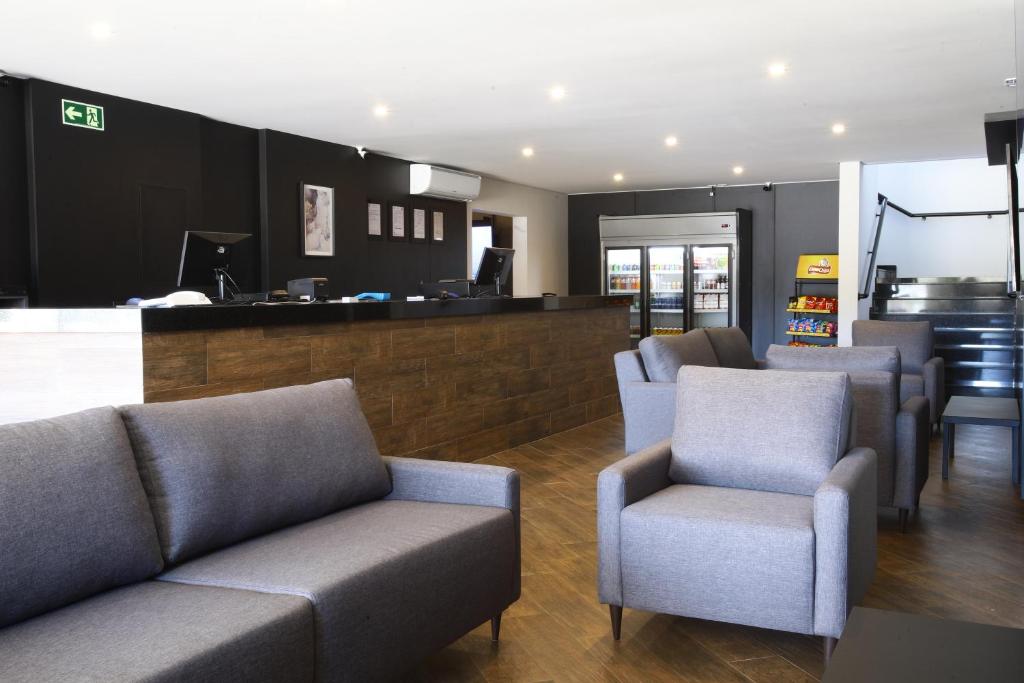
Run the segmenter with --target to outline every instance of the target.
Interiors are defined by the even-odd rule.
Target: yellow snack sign
[[[796,270],[796,278],[805,279],[838,279],[839,273],[839,262],[837,254],[802,254],[799,258]]]

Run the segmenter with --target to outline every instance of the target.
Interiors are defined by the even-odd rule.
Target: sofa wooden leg
[[[498,642],[499,640],[501,622],[502,614],[500,613],[495,616],[491,618],[491,636],[492,642]]]
[[[904,508],[899,508],[899,525],[901,533],[906,533],[907,529],[908,520],[909,514],[909,510]]]
[[[617,641],[620,640],[621,633],[622,607],[615,605],[609,605],[609,606],[613,639]]]
[[[837,638],[827,637],[824,637],[824,659],[826,668],[830,662],[831,658],[837,642]]]

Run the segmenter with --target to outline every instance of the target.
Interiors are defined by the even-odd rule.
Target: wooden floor
[[[518,469],[522,479],[523,597],[504,614],[500,645],[490,643],[489,626],[484,625],[427,661],[409,680],[424,681],[738,681],[814,681],[823,674],[821,639],[753,628],[625,610],[621,642],[611,639],[607,608],[596,601],[595,483],[599,470],[622,457],[622,417],[616,416],[481,460]],[[1009,430],[964,426],[957,429],[957,453],[948,483],[941,480],[941,440],[932,439],[931,475],[922,497],[922,507],[906,534],[899,534],[895,512],[880,515],[878,570],[865,604],[872,607],[1024,628],[1024,508],[1009,480]]]

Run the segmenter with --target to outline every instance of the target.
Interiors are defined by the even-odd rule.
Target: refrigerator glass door
[[[704,245],[692,247],[691,274],[692,301],[691,306],[692,316],[690,325],[694,328],[727,327],[733,324],[734,313],[731,309],[732,296],[730,291],[731,279],[732,249],[730,245]]]
[[[686,284],[687,246],[650,246],[648,250],[649,314],[651,335],[670,335],[683,334],[686,330]]]
[[[644,324],[642,307],[642,295],[641,288],[643,275],[642,268],[643,249],[639,247],[607,247],[605,257],[605,291],[609,294],[634,294],[630,310],[630,329],[631,347],[636,348],[642,336]]]

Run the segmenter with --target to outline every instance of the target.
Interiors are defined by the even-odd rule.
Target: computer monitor
[[[177,282],[177,287],[206,287],[216,284],[218,289],[218,298],[225,300],[225,279],[234,283],[228,272],[231,261],[232,245],[252,236],[250,234],[198,231],[185,231]]]
[[[493,286],[495,296],[502,296],[501,287],[506,284],[512,268],[515,249],[491,247],[487,247],[482,254],[478,268],[475,283],[479,287]]]

